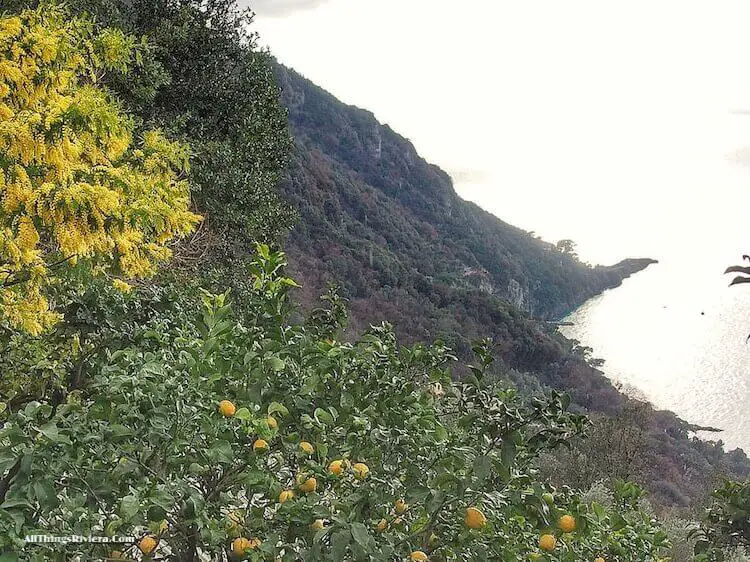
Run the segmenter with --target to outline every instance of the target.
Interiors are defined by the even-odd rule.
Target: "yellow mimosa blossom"
[[[0,16],[0,263],[4,264],[0,284],[0,320],[36,334],[51,326],[57,319],[45,294],[59,267],[82,267],[91,275],[113,276],[113,285],[126,293],[131,288],[125,279],[150,275],[172,254],[167,244],[192,232],[200,217],[190,212],[190,190],[185,180],[190,154],[187,146],[167,139],[159,130],[147,131],[137,138],[132,119],[122,113],[112,95],[97,85],[97,77],[110,69],[125,72],[137,57],[135,40],[116,29],[97,30],[91,23],[67,16],[63,8],[48,5],[23,12],[18,17]]]

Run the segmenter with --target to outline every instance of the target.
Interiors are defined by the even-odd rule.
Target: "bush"
[[[743,482],[726,481],[722,487],[714,491],[712,504],[707,510],[701,528],[692,533],[696,541],[695,547],[696,561],[724,561],[741,555],[744,550],[750,546],[750,481]]]
[[[23,545],[23,536],[37,534],[153,537],[158,557],[175,560],[220,559],[236,547],[240,558],[255,560],[393,560],[423,550],[432,560],[507,559],[532,555],[544,560],[577,561],[601,555],[608,560],[656,560],[667,540],[640,507],[641,489],[623,482],[615,491],[613,509],[585,503],[569,489],[555,489],[540,481],[531,465],[536,456],[582,432],[586,419],[566,411],[569,399],[560,393],[526,402],[486,375],[491,362],[488,341],[476,345],[477,361],[464,381],[451,380],[452,353],[443,345],[400,347],[389,325],[373,326],[357,343],[336,341],[344,311],[335,293],[303,325],[289,325],[287,293],[296,283],[282,275],[283,255],[261,246],[246,299],[252,312],[241,322],[233,318],[228,295],[203,294],[201,314],[157,331],[147,324],[123,340],[132,343],[108,352],[86,389],[73,391],[56,407],[40,401],[4,411],[0,442],[0,547],[9,559],[64,560],[76,555],[105,556],[103,545]],[[558,537],[554,551],[541,553],[536,545],[545,532]],[[556,521],[567,513],[578,523],[574,532],[556,531]],[[122,546],[132,558],[153,545],[145,541]],[[470,506],[482,512],[464,521]]]

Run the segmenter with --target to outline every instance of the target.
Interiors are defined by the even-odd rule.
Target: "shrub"
[[[242,322],[233,318],[228,295],[203,294],[200,315],[158,333],[135,333],[127,340],[134,342],[108,354],[86,389],[72,392],[58,407],[40,401],[4,411],[0,442],[0,549],[28,560],[63,560],[76,555],[105,556],[103,545],[22,545],[25,534],[134,536],[138,541],[122,546],[132,558],[155,545],[156,557],[176,560],[219,559],[225,555],[254,560],[393,560],[421,550],[432,560],[505,559],[536,555],[545,560],[577,561],[601,555],[608,560],[655,560],[667,541],[649,516],[639,510],[642,490],[625,482],[616,487],[612,509],[585,503],[569,489],[555,489],[541,481],[531,465],[536,456],[582,432],[586,419],[566,411],[570,399],[558,392],[526,402],[489,377],[489,341],[476,344],[477,361],[462,382],[451,379],[452,353],[441,344],[400,347],[389,325],[374,326],[355,343],[336,341],[343,310],[335,294],[302,325],[289,325],[287,293],[296,283],[282,275],[283,255],[261,246],[246,299],[255,313]],[[540,554],[537,544],[542,533],[557,536],[555,550]],[[561,533],[555,525],[563,514],[576,518],[575,532]],[[466,527],[467,507],[477,507],[471,518],[473,528]],[[312,454],[301,447],[302,441],[312,445]],[[335,472],[330,463],[342,460]]]

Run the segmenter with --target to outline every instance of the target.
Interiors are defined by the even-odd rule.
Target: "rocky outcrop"
[[[507,300],[516,307],[523,310],[527,310],[526,292],[518,281],[511,279],[508,284],[507,291]]]
[[[645,269],[652,264],[657,264],[658,260],[647,258],[629,258],[611,266],[598,266],[594,268],[594,271],[601,274],[612,282],[611,288],[619,285],[622,281],[632,275]]]

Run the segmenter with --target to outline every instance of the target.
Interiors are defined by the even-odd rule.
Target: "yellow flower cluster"
[[[134,57],[134,40],[115,30],[96,31],[89,22],[67,17],[60,8],[47,7],[23,12],[19,17],[0,16],[0,319],[37,334],[57,320],[44,293],[59,267],[84,267],[90,274],[112,276],[116,287],[127,292],[131,286],[122,279],[146,276],[171,255],[167,243],[190,233],[201,218],[190,212],[189,187],[182,177],[188,168],[189,147],[167,140],[160,131],[148,131],[136,138],[133,121],[123,114],[109,93],[96,84],[96,77],[109,69],[126,70]]]

